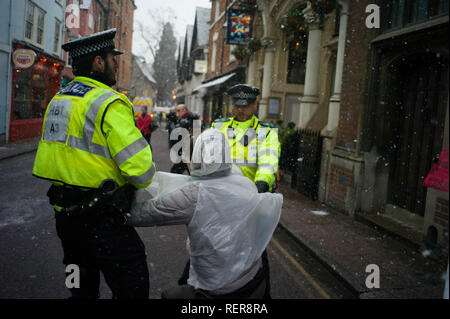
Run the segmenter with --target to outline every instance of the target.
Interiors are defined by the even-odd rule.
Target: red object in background
[[[139,116],[136,122],[138,129],[141,131],[144,136],[151,134],[151,130],[150,127],[152,122],[152,118],[148,113],[145,118],[145,120],[142,116],[142,115]]]
[[[40,136],[42,127],[43,119],[47,106],[50,101],[60,88],[61,75],[64,65],[64,61],[57,59],[21,42],[12,44],[14,51],[18,49],[24,49],[33,50],[36,55],[36,62],[29,68],[25,69],[17,68],[14,64],[10,65],[13,69],[11,105],[10,132],[9,141],[13,141]]]
[[[439,162],[434,164],[431,170],[427,176],[424,182],[423,186],[446,192],[450,191],[449,190],[449,149],[443,149],[440,155]]]

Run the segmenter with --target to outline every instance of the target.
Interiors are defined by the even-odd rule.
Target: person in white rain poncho
[[[201,134],[194,145],[191,167],[191,176],[173,174],[158,172],[150,186],[143,190],[138,190],[128,218],[128,224],[137,227],[183,224],[187,225],[188,239],[187,245],[190,257],[189,278],[187,284],[162,292],[162,298],[175,299],[208,298],[263,298],[266,284],[262,269],[261,256],[272,236],[280,217],[283,198],[281,194],[265,193],[259,194],[254,183],[243,175],[233,174],[228,145],[223,134],[219,131],[210,129]]]

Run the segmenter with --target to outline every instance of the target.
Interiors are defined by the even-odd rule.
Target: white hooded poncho
[[[191,168],[191,177],[188,176],[158,172],[150,186],[142,190],[138,190],[129,217],[129,226],[149,226],[179,224],[186,224],[189,238],[189,247],[191,264],[188,282],[191,286],[213,292],[229,293],[227,287],[239,288],[252,279],[255,273],[246,277],[245,282],[240,281],[238,286],[234,285],[258,263],[263,252],[268,244],[277,225],[280,217],[283,198],[281,194],[264,193],[258,195],[256,185],[249,179],[241,175],[232,174],[227,142],[220,131],[211,129],[206,131],[198,138],[194,147]]]

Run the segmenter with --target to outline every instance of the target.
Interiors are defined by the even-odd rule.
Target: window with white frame
[[[55,19],[55,26],[54,43],[54,51],[55,53],[59,53],[61,34],[61,22],[57,19]]]
[[[211,59],[211,72],[215,72],[216,56],[217,48],[217,44],[218,34],[216,31],[213,36],[213,43]]]
[[[214,20],[217,21],[219,17],[220,13],[220,0],[216,0],[215,11],[215,15]]]
[[[90,12],[89,14],[89,19],[88,23],[89,29],[93,30],[93,22],[94,24],[93,17],[93,16]]]
[[[230,50],[229,63],[234,62],[236,59],[235,55],[232,54],[232,52],[236,47],[236,45],[230,45]]]
[[[34,16],[35,7],[34,4],[29,1],[28,1],[27,5],[26,14],[25,21],[26,19],[25,34],[25,38],[30,39],[30,41],[33,37]]]
[[[43,44],[44,38],[44,30],[45,16],[45,12],[41,9],[38,8],[38,12],[37,27],[37,35],[36,42],[41,45]]]
[[[39,46],[43,46],[44,42],[45,22],[45,11],[38,7],[30,1],[28,1],[27,4],[25,18],[25,38],[31,42]]]
[[[103,19],[102,15],[99,11],[97,18],[96,28],[96,32],[98,32],[102,31]]]

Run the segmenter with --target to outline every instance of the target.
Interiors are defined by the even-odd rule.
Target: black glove
[[[268,183],[267,183],[263,181],[259,181],[255,182],[255,183],[258,190],[258,193],[264,193],[269,191],[269,187]]]

